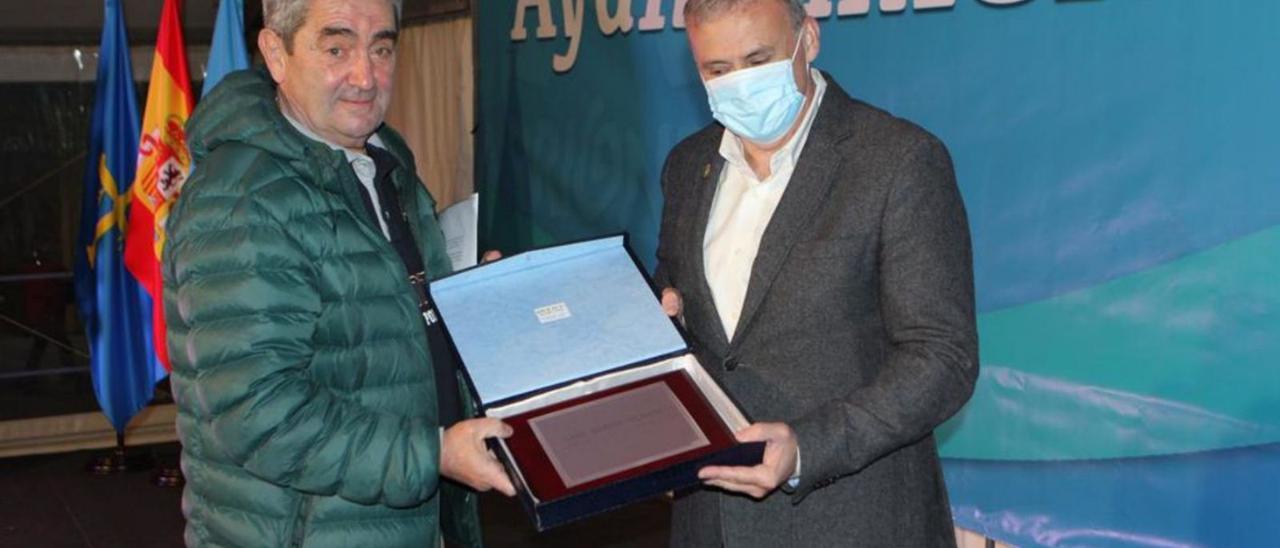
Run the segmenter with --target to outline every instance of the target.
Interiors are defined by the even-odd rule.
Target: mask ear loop
[[[791,58],[794,63],[794,61],[796,56],[800,50],[800,46],[806,33],[802,25],[794,50]],[[810,63],[806,56],[805,62],[806,66],[805,71],[807,74],[811,69]]]

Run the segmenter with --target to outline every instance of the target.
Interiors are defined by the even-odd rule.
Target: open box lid
[[[430,289],[445,325],[457,349],[483,407],[503,401],[629,365],[683,352],[688,346],[662,308],[626,247],[621,235],[525,252],[461,272],[433,282]]]

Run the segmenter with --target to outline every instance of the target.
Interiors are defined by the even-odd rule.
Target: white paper
[[[438,214],[438,220],[446,241],[446,250],[455,271],[474,266],[478,263],[478,194],[474,193],[469,197],[452,205]]]

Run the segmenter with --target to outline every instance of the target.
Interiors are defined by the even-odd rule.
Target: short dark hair
[[[287,52],[292,53],[293,38],[297,31],[304,23],[312,0],[262,0],[262,6],[264,27],[274,32],[282,38]],[[393,14],[396,28],[399,29],[401,12],[403,0],[388,0],[393,8]]]
[[[684,7],[683,14],[686,20],[695,19],[702,19],[707,17],[721,14],[755,2],[767,0],[688,0]],[[807,16],[804,0],[770,0],[780,2],[786,6],[793,28],[799,28]]]

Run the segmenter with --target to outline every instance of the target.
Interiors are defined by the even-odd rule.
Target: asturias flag
[[[119,433],[129,421],[153,397],[154,385],[165,373],[157,368],[147,323],[150,310],[145,292],[125,270],[122,251],[130,186],[134,179],[139,131],[138,112],[128,44],[119,0],[106,0],[104,23],[97,70],[96,88],[84,177],[82,213],[75,264],[75,283],[78,302],[90,347],[91,369],[96,397],[106,416]]]
[[[160,23],[138,151],[136,178],[133,185],[125,252],[125,264],[150,295],[152,303],[151,330],[157,357],[166,370],[170,367],[167,353],[162,301],[163,297],[160,265],[161,255],[166,239],[165,224],[172,201],[176,199],[190,169],[190,156],[186,145],[185,125],[193,109],[193,101],[178,10],[178,0],[165,0]]]
[[[245,33],[243,23],[243,0],[220,0],[218,8],[201,97],[206,96],[213,87],[229,72],[248,68],[249,62],[245,42]]]

